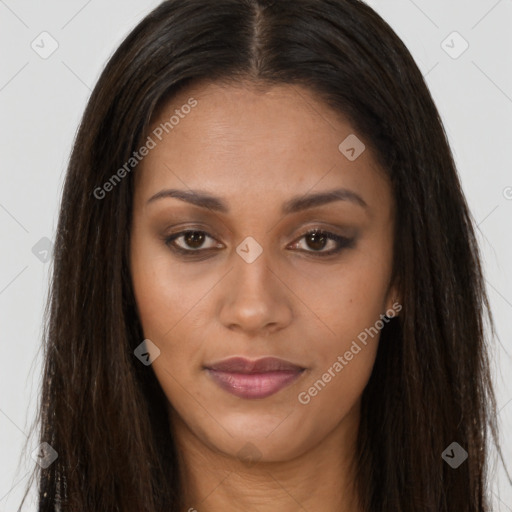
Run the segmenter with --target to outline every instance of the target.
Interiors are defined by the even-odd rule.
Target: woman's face
[[[349,123],[299,86],[278,85],[262,93],[250,88],[214,84],[197,86],[179,94],[152,125],[144,157],[135,169],[135,194],[131,240],[131,272],[139,315],[145,335],[161,352],[151,365],[169,401],[172,422],[208,448],[226,455],[252,456],[263,461],[289,460],[315,446],[332,433],[357,424],[359,400],[372,371],[383,315],[394,316],[397,295],[391,285],[394,209],[390,186]],[[251,366],[253,361],[266,357],[280,358],[278,365]],[[247,360],[243,366],[216,364],[236,356]]]

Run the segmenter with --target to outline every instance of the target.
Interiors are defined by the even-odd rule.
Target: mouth
[[[268,357],[252,361],[241,357],[233,357],[204,367],[208,374],[220,388],[238,397],[246,399],[261,399],[273,395],[299,378],[306,369],[280,358]]]

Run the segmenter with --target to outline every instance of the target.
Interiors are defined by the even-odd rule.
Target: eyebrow
[[[299,196],[294,197],[284,203],[282,207],[282,214],[289,214],[320,206],[337,201],[347,201],[367,209],[368,206],[361,196],[355,192],[344,188],[340,188],[327,191]],[[161,199],[168,198],[175,198],[203,208],[222,213],[229,213],[229,208],[225,201],[206,192],[194,190],[164,189],[150,197],[146,204],[149,204]]]

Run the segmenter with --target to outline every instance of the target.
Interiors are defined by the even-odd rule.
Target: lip
[[[266,357],[256,360],[251,360],[241,357],[232,357],[204,367],[212,379],[223,389],[238,397],[248,399],[260,399],[273,395],[299,378],[305,369],[288,361],[273,357]]]

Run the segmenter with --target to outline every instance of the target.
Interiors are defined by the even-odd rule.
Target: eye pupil
[[[184,237],[186,244],[190,246],[190,247],[197,248],[201,246],[204,242],[204,237],[205,239],[204,233],[203,233],[199,231],[190,231],[185,234]]]
[[[320,250],[324,248],[327,240],[327,238],[324,234],[318,233],[311,233],[307,235],[308,246],[311,248],[316,250]]]

